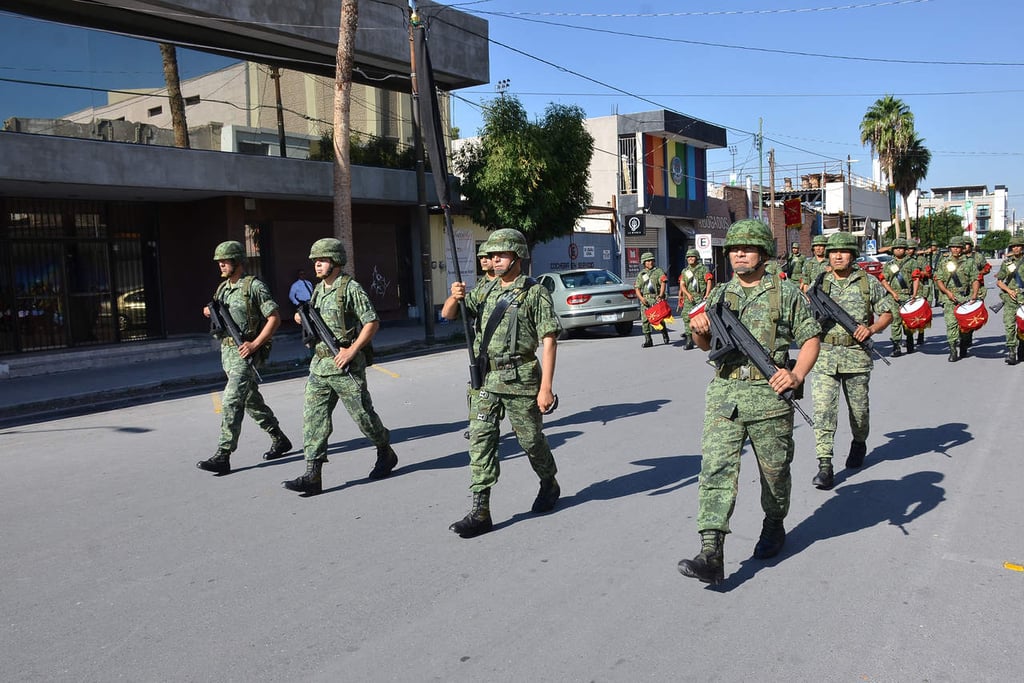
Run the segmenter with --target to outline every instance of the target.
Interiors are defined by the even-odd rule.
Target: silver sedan
[[[537,277],[537,281],[551,292],[555,313],[565,331],[612,324],[619,335],[625,336],[631,333],[634,322],[640,319],[641,312],[633,287],[625,284],[618,276],[604,269],[579,269],[545,273]]]

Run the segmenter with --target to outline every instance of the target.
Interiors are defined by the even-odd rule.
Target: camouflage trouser
[[[942,302],[946,332],[947,341],[951,351],[957,351],[961,334],[955,312],[956,305],[947,299]]]
[[[682,320],[684,328],[684,333],[688,335],[690,334],[690,322],[689,313],[704,300],[695,296],[694,301],[688,301],[684,294],[682,309]]]
[[[814,405],[814,428],[816,457],[821,458],[832,458],[834,439],[838,421],[839,395],[841,389],[847,404],[853,440],[865,442],[869,434],[870,419],[869,398],[869,386],[870,372],[825,374],[815,372],[812,379],[812,397]]]
[[[376,446],[388,446],[389,434],[375,411],[366,383],[365,368],[353,363],[348,374],[321,375],[311,372],[305,389],[303,415],[303,448],[306,461],[326,460],[328,440],[333,431],[332,413],[340,400],[362,433]]]
[[[501,394],[480,390],[471,396],[470,411],[470,446],[471,490],[476,492],[492,487],[497,483],[500,473],[498,447],[502,410],[506,414],[519,443],[528,456],[530,464],[540,479],[555,477],[557,470],[553,455],[543,432],[543,419],[534,395],[521,395]]]
[[[658,300],[656,295],[651,295],[649,296],[645,296],[641,301],[641,311],[642,309],[641,324],[642,332],[645,336],[649,336],[652,334],[653,328],[647,317],[646,312],[649,308],[656,304]]]
[[[1004,304],[1002,312],[1007,347],[1010,351],[1015,352],[1019,343],[1016,326],[1016,311],[1020,305],[1004,293],[1000,297]]]
[[[766,381],[752,382],[714,378],[706,391],[706,408],[702,441],[702,457],[698,491],[699,498],[697,523],[698,531],[717,530],[727,533],[737,494],[741,449],[749,437],[760,472],[761,505],[766,517],[778,520],[784,519],[789,509],[791,486],[790,465],[794,456],[793,425],[793,409],[779,399]]]
[[[893,320],[890,327],[891,337],[894,346],[902,340],[902,338],[905,331],[909,337],[914,333],[908,330],[905,330],[903,320],[899,312],[900,303],[893,301],[891,312],[893,316]],[[901,300],[905,303],[909,300],[909,293],[897,290],[900,295]]]
[[[262,429],[268,432],[278,428],[278,421],[273,412],[266,404],[259,390],[255,374],[246,361],[239,356],[237,347],[225,345],[221,349],[222,366],[227,377],[227,383],[222,395],[222,412],[221,431],[218,449],[231,453],[236,450],[243,416],[248,413]],[[261,366],[263,361],[258,361],[256,366]]]

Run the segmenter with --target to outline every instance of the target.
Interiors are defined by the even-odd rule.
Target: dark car
[[[618,276],[604,269],[579,269],[545,273],[537,277],[538,282],[551,292],[555,312],[564,331],[612,324],[619,335],[625,336],[631,333],[634,322],[640,319],[640,309],[633,287],[624,283]]]
[[[880,280],[883,279],[883,271],[885,263],[892,259],[892,256],[888,254],[877,254],[873,255],[861,255],[856,260],[856,265],[867,272]]]

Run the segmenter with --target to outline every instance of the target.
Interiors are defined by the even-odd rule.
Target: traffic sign
[[[865,253],[872,255],[877,253],[877,243],[875,239],[869,239],[865,241],[865,245],[864,249]]]

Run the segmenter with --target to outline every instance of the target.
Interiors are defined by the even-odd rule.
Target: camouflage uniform
[[[829,263],[827,255],[819,260],[817,254],[812,254],[812,256],[806,257],[802,271],[799,277],[801,288],[805,289],[813,285],[820,273],[825,272],[829,269]],[[817,246],[827,246],[827,238],[823,235],[817,235],[812,240],[812,249]]]
[[[1016,312],[1019,306],[1024,303],[1024,299],[1021,295],[1024,290],[1024,275],[1020,272],[1024,264],[1024,256],[1017,257],[1010,253],[1004,258],[996,279],[1013,292],[1016,300],[1000,287],[1000,297],[1003,304],[1002,312],[1007,350],[1006,362],[1011,365],[1017,364],[1021,359],[1023,348],[1018,337],[1016,325]],[[1024,236],[1014,236],[1010,242],[1010,246],[1024,246]]]
[[[972,286],[979,276],[973,260],[962,256],[958,258],[951,254],[941,260],[934,277],[956,296],[956,301],[952,300],[943,293],[941,297],[943,307],[947,341],[950,349],[950,362],[957,359],[958,344],[961,358],[965,356],[970,342],[970,333],[961,333],[955,312],[957,306],[968,301],[972,294]],[[953,238],[950,242],[950,246],[962,246],[964,242],[962,238]]]
[[[909,301],[913,297],[915,280],[919,280],[920,274],[920,265],[917,259],[904,255],[901,259],[894,254],[894,258],[885,264],[883,270],[883,276],[886,282],[896,295],[895,300],[890,300],[890,305],[893,309],[894,316],[890,329],[890,335],[893,346],[893,356],[900,356],[900,345],[905,331],[902,318],[899,314],[899,307]],[[912,331],[906,329],[907,339],[907,352],[911,353],[914,349]],[[906,249],[906,241],[902,238],[897,238],[893,245],[893,250],[900,248]]]
[[[262,429],[272,435],[279,430],[278,420],[261,395],[255,373],[246,360],[239,355],[238,349],[231,337],[225,337],[221,343],[221,363],[228,380],[222,395],[222,411],[221,430],[218,450],[230,453],[236,451],[243,415],[248,413]],[[264,282],[251,276],[243,276],[235,284],[225,281],[217,291],[216,297],[226,307],[228,312],[237,325],[245,340],[254,340],[260,330],[252,329],[245,292],[248,287],[251,305],[263,319],[279,309]],[[254,364],[257,369],[263,366],[270,352],[270,344],[266,343],[255,354]],[[251,277],[251,286],[247,281]]]
[[[869,434],[870,413],[868,388],[873,362],[870,354],[842,327],[830,322],[823,327],[821,347],[812,378],[812,396],[814,405],[815,445],[817,459],[832,462],[834,439],[838,421],[839,395],[841,389],[847,404],[853,440],[856,444],[864,444]],[[845,279],[838,278],[834,272],[826,275],[822,284],[824,291],[858,323],[868,326],[871,315],[881,316],[891,312],[892,300],[877,279],[855,266]]]
[[[663,282],[667,281],[667,276],[663,270],[656,266],[650,269],[643,267],[638,274],[633,287],[640,292],[642,309],[645,313],[642,317],[642,331],[647,340],[651,336],[653,328],[646,315],[647,309],[655,305],[660,299],[659,293]],[[643,259],[642,263],[654,259],[652,254],[646,253],[642,256],[650,256],[650,259]],[[662,333],[667,342],[667,330]]]
[[[687,349],[693,348],[690,340],[689,313],[704,300],[707,289],[707,284],[711,279],[711,275],[705,265],[700,259],[699,252],[692,249],[687,251],[687,258],[692,256],[698,259],[695,265],[688,265],[681,273],[679,279],[679,295],[683,319],[684,331],[683,337],[687,340]],[[685,295],[684,289],[694,298],[691,302]]]

